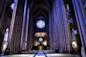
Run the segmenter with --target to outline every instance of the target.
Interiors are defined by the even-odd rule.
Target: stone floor
[[[67,54],[55,53],[48,53],[48,54],[41,51],[38,52],[34,54],[20,54],[8,55],[4,55],[0,56],[1,57],[81,57],[78,55],[71,54]]]

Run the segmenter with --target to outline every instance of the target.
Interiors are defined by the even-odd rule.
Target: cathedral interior
[[[0,0],[0,57],[86,57],[86,0]]]

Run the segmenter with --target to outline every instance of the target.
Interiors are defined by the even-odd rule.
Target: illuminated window
[[[36,24],[37,28],[40,28],[41,29],[45,27],[45,21],[41,20],[38,20]]]

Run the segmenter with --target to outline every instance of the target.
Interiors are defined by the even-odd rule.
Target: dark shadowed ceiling
[[[51,9],[52,1],[50,0],[30,0],[30,3],[31,15],[35,18],[39,16],[44,16],[42,17],[48,18],[49,13]]]

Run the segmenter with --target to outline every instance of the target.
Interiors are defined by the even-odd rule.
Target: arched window
[[[4,35],[2,48],[2,52],[5,52],[6,49],[8,44],[8,36],[9,28],[7,28],[5,34]]]

